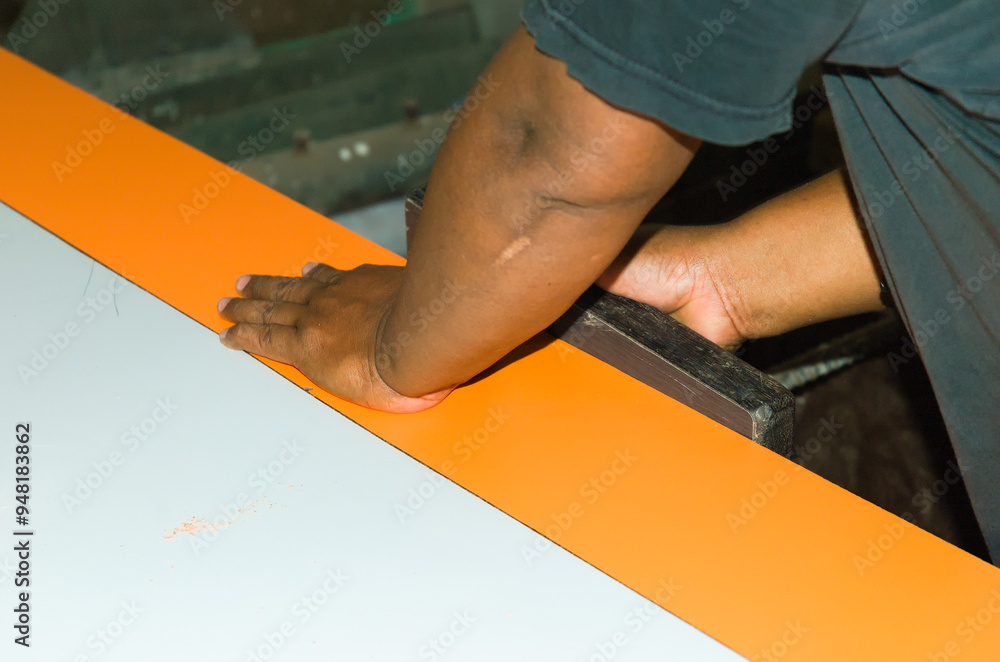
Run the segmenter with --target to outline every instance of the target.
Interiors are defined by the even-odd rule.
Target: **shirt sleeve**
[[[655,118],[680,131],[716,144],[743,145],[789,128],[797,80],[805,67],[831,49],[846,31],[863,0],[698,0],[528,0],[521,17],[540,50],[565,62],[572,77],[609,102]]]

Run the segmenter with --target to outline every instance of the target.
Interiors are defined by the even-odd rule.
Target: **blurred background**
[[[459,105],[495,52],[519,23],[520,0],[0,0],[0,45],[117,107],[394,251],[405,256],[404,195],[426,181],[451,110]],[[954,455],[920,359],[892,362],[909,339],[895,311],[888,311],[815,326],[782,337],[749,342],[738,354],[793,389],[797,398],[794,460],[856,494],[983,558],[988,557],[963,484],[953,480]],[[699,224],[725,222],[765,200],[842,165],[834,124],[823,96],[819,69],[804,74],[795,108],[795,129],[778,137],[779,149],[759,163],[760,145],[732,148],[704,145],[681,180],[650,214],[649,221]]]
[[[319,212],[356,222],[341,212],[391,200],[359,220],[377,240],[401,253],[405,248],[398,223],[383,229],[379,217],[402,210],[401,196],[427,178],[438,144],[428,140],[436,128],[447,128],[444,111],[461,102],[488,61],[519,22],[519,0],[132,0],[0,0],[1,45],[161,130],[234,167]]]

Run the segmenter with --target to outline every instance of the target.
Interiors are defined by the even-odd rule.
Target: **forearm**
[[[451,132],[434,166],[421,223],[414,240],[400,290],[383,321],[377,348],[379,373],[387,384],[402,394],[415,396],[442,390],[466,381],[553,321],[611,263],[650,208],[685,169],[697,144],[656,123],[610,106],[567,76],[563,64],[539,53],[523,28],[512,38],[483,75],[496,88],[483,104]]]
[[[836,171],[758,207],[714,233],[709,262],[726,300],[726,307],[745,337],[774,336],[810,324],[882,308],[878,272],[844,173]]]

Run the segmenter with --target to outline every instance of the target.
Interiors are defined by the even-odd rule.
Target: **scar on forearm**
[[[507,246],[494,262],[495,266],[501,266],[510,260],[532,243],[529,237],[521,237],[516,240]]]

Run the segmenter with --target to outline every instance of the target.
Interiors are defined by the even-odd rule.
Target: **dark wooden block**
[[[786,456],[791,450],[794,403],[793,395],[776,381],[653,307],[606,292],[593,285],[548,330],[552,335],[605,362],[759,444]],[[406,200],[406,227],[408,244],[412,238],[423,207],[424,191],[421,187]]]

